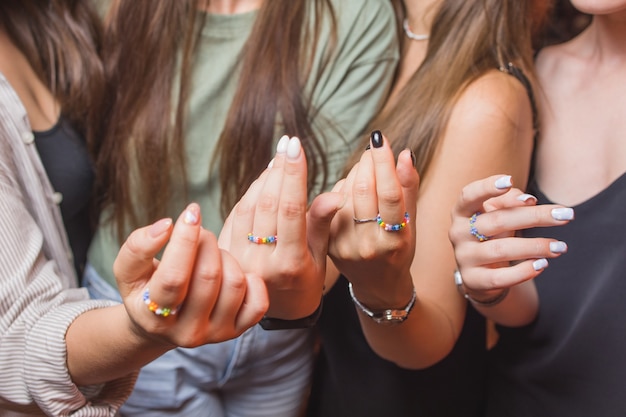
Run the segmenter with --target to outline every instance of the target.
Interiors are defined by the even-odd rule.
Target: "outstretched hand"
[[[201,227],[201,216],[198,204],[190,204],[173,226],[171,219],[163,219],[150,226],[135,230],[122,246],[114,265],[114,271],[121,296],[135,331],[141,337],[149,338],[170,347],[193,347],[208,343],[215,343],[234,338],[259,321],[267,310],[269,301],[264,283],[257,275],[244,273],[230,254],[218,248],[217,241],[214,235]],[[167,242],[161,261],[154,259]]]

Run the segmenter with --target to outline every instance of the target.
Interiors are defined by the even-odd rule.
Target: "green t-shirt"
[[[338,33],[335,53],[330,61],[324,62],[324,51],[329,40],[330,30],[323,31],[313,62],[313,73],[322,75],[307,84],[305,92],[312,100],[312,106],[334,127],[325,148],[329,166],[328,185],[332,186],[339,178],[347,158],[354,150],[360,136],[385,99],[390,87],[399,56],[393,11],[389,2],[384,0],[333,0]],[[167,214],[175,219],[190,201],[200,203],[205,228],[219,235],[223,222],[220,213],[220,190],[218,174],[209,172],[210,162],[238,83],[239,55],[255,21],[257,11],[233,15],[208,15],[203,29],[193,76],[186,134],[186,149],[188,176],[188,197],[173,198]],[[111,224],[101,225],[95,236],[88,254],[88,260],[104,280],[117,287],[111,267],[120,248]],[[277,137],[288,132],[277,132]]]

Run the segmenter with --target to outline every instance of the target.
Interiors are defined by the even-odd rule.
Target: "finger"
[[[375,219],[379,210],[376,192],[376,182],[372,157],[372,150],[363,153],[359,162],[348,174],[347,181],[351,187],[353,215],[355,219],[362,220]]]
[[[533,206],[513,207],[476,215],[473,224],[477,232],[486,236],[494,236],[503,233],[519,230],[537,227],[546,227],[563,225],[574,219],[574,213],[573,209],[556,205],[541,205],[539,206]],[[468,225],[468,230],[472,226]]]
[[[195,319],[203,318],[205,320],[209,317],[213,309],[220,291],[223,272],[221,258],[222,258],[221,251],[218,247],[217,241],[214,234],[203,228],[200,232],[197,254],[188,291],[180,313]]]
[[[528,259],[551,258],[555,258],[567,252],[568,248],[566,242],[558,241],[554,239],[546,238],[529,238],[511,237],[490,240],[482,243],[478,246],[474,245],[470,248],[469,245],[462,245],[457,248],[456,256],[460,264],[490,265],[505,262],[513,262],[524,261]]]
[[[481,291],[508,288],[537,277],[537,276],[550,265],[546,259],[543,258],[539,259],[530,259],[508,267],[494,268],[484,268],[462,271],[464,284],[468,289]],[[481,276],[474,276],[479,274]]]
[[[257,198],[253,221],[253,225],[250,231],[256,238],[263,239],[270,239],[277,235],[277,216],[284,174],[285,160],[290,140],[287,136],[283,136],[278,142],[271,169],[267,170],[267,175]]]
[[[416,215],[416,211],[419,187],[420,179],[414,164],[414,156],[411,150],[407,149],[399,153],[396,171],[402,189],[406,210],[409,214],[411,219],[414,219]]]
[[[308,245],[317,261],[324,262],[327,254],[328,248],[331,223],[336,213],[344,206],[347,197],[344,193],[328,192],[319,195],[313,201],[309,210],[307,225],[307,237]]]
[[[277,225],[276,231],[279,237],[277,248],[289,248],[291,256],[303,256],[306,249],[306,217],[308,200],[307,185],[307,169],[306,158],[299,139],[294,137],[289,140],[287,149],[282,181],[282,189],[280,190],[278,218],[275,220]]]
[[[512,185],[511,176],[507,175],[494,175],[481,180],[475,181],[464,187],[454,208],[453,213],[459,216],[466,217],[470,217],[473,213],[483,211],[483,203],[489,199],[506,193]]]
[[[530,194],[524,193],[520,190],[516,188],[510,188],[507,192],[502,195],[488,199],[483,204],[483,210],[481,211],[487,212],[511,207],[522,206],[531,206],[537,204],[537,198]]]
[[[131,233],[121,248],[112,268],[117,281],[120,292],[123,298],[129,293],[131,289],[137,286],[144,286],[146,281],[150,277],[156,266],[154,258],[166,243],[170,236],[172,231],[172,219],[166,218],[158,221],[150,226],[138,229]]]
[[[235,328],[243,332],[246,329],[254,325],[260,321],[267,311],[269,307],[269,297],[265,283],[259,276],[252,274],[245,274],[247,286],[247,290],[242,304],[236,319]]]
[[[376,182],[376,190],[378,198],[378,210],[381,218],[387,225],[398,225],[405,224],[405,214],[406,210],[402,188],[396,172],[396,162],[388,141],[380,132],[376,131],[371,135],[372,147],[372,159],[374,163],[374,167]]]
[[[160,307],[174,309],[182,303],[185,298],[196,256],[201,222],[200,207],[195,203],[191,203],[179,217],[174,228],[170,241],[164,252],[159,266],[148,283],[150,300]]]
[[[226,231],[227,235],[223,236],[220,232],[219,247],[231,250],[234,244],[239,245],[248,240],[248,234],[253,232],[253,228],[255,215],[255,210],[267,178],[268,170],[265,170],[251,185],[243,196],[235,206],[228,217],[224,227],[230,227]],[[230,229],[230,234],[227,233]]]
[[[213,328],[217,329],[223,325],[227,328],[232,328],[235,324],[239,309],[245,297],[247,289],[247,281],[237,261],[232,257],[228,251],[222,250],[220,251],[223,275],[219,294],[212,312],[211,313],[209,319]]]

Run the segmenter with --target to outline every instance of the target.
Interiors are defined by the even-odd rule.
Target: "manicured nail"
[[[417,164],[417,159],[415,154],[412,149],[411,151],[410,149],[410,154],[412,162],[413,167],[415,168]]]
[[[563,253],[567,252],[567,245],[565,242],[561,241],[556,241],[558,242],[550,242],[550,251],[553,253]]]
[[[186,224],[190,225],[194,225],[198,224],[199,220],[199,206],[196,204],[190,204],[187,208],[184,214],[183,220]]]
[[[370,146],[369,142],[365,149],[365,151],[372,149],[371,148],[371,144]]]
[[[277,153],[285,153],[287,150],[288,146],[289,138],[287,135],[283,135],[278,142],[276,150]]]
[[[271,169],[273,167],[274,161],[274,157],[269,163],[267,168]]]
[[[293,137],[289,140],[287,148],[287,155],[288,159],[294,160],[298,158],[301,152],[301,145],[300,141],[297,137]]]
[[[150,227],[149,232],[150,236],[154,238],[158,237],[164,233],[169,230],[172,224],[172,219],[168,218],[164,218],[156,222]]]
[[[380,131],[376,130],[371,133],[371,138],[370,136],[372,146],[375,148],[379,148],[383,146],[383,137]]]
[[[551,211],[551,213],[552,217],[556,220],[572,220],[574,217],[574,210],[571,208],[556,208]]]
[[[539,271],[546,268],[548,265],[548,261],[544,258],[540,259],[539,259],[533,262],[533,267],[535,271]]]
[[[501,176],[503,177],[498,178],[495,183],[495,187],[500,190],[509,188],[512,186],[511,177],[512,176]]]
[[[535,201],[536,202],[537,200],[538,199],[534,196],[530,194],[522,194],[517,197],[517,199],[518,201],[525,202],[531,199]]]

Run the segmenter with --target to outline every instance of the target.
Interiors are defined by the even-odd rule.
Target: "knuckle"
[[[256,208],[258,211],[272,213],[276,213],[278,206],[278,199],[273,195],[265,193],[266,194],[261,195],[257,203]]]
[[[397,189],[388,189],[390,190],[385,190],[379,193],[379,199],[387,204],[395,206],[401,204],[403,201],[403,199],[401,191]]]
[[[367,197],[371,194],[372,190],[372,189],[370,185],[367,181],[360,180],[362,181],[355,181],[353,185],[353,193],[355,197],[361,197],[359,198]]]
[[[287,201],[280,204],[280,214],[289,220],[303,218],[306,214],[306,205],[296,202],[291,201]]]

